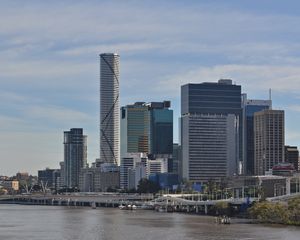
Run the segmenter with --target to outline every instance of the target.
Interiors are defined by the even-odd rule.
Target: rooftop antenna
[[[269,97],[270,105],[270,109],[272,109],[272,91],[270,87],[269,92]]]

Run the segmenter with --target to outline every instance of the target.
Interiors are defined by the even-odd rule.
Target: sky
[[[8,1],[0,0],[0,171],[0,175],[11,175],[24,171],[36,175],[39,169],[59,167],[59,162],[63,160],[63,132],[76,127],[83,128],[88,138],[88,161],[93,162],[99,155],[99,53],[115,52],[120,54],[120,105],[132,104],[137,101],[156,101],[171,100],[174,113],[174,141],[178,142],[178,118],[180,114],[180,86],[187,83],[214,82],[221,78],[229,78],[242,87],[242,91],[252,99],[268,99],[269,88],[272,89],[273,109],[285,109],[286,144],[300,146],[300,35],[300,1],[262,0],[226,0],[149,1],[37,1],[32,0]]]

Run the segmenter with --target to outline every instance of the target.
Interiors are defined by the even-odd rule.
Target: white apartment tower
[[[119,100],[119,66],[120,58],[118,54],[114,53],[104,53],[100,55],[100,157],[101,161],[108,163],[120,164],[119,150],[120,146],[120,139]]]

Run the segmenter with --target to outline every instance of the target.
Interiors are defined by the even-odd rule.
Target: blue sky
[[[63,131],[75,127],[83,127],[88,137],[88,158],[90,163],[98,156],[99,134],[99,52],[118,52],[121,57],[121,106],[138,101],[151,101],[172,100],[175,121],[174,132],[177,141],[177,121],[180,110],[180,85],[190,82],[216,81],[221,78],[231,78],[237,84],[242,85],[242,90],[247,93],[249,98],[258,99],[268,98],[268,89],[272,87],[274,108],[286,110],[286,143],[292,145],[300,145],[300,56],[300,1],[257,0],[245,1],[189,1],[50,1],[0,1],[0,155],[1,163],[0,174],[14,175],[17,171],[26,171],[37,175],[37,170],[47,167],[56,168],[63,159]]]

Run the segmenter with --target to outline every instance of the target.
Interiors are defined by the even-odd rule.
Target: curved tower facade
[[[120,161],[119,153],[120,145],[120,137],[119,96],[119,62],[120,58],[118,54],[112,53],[104,53],[100,55],[100,158],[102,162],[109,163],[114,163],[119,165]]]

